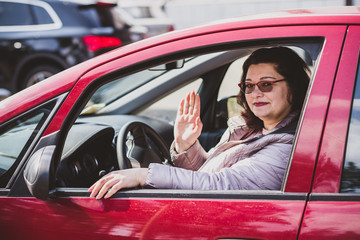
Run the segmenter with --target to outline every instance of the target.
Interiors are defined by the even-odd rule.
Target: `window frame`
[[[321,60],[322,54],[321,50],[324,44],[324,39],[317,37],[310,37],[308,38],[297,38],[296,41],[292,38],[275,38],[270,40],[252,40],[250,45],[249,41],[241,41],[232,44],[232,46],[227,45],[225,46],[211,46],[207,47],[207,50],[201,49],[189,50],[185,53],[177,54],[172,54],[174,55],[170,60],[169,56],[161,57],[158,59],[154,59],[150,62],[140,62],[135,65],[132,65],[130,69],[122,69],[118,71],[113,72],[110,74],[99,77],[99,82],[88,87],[88,91],[83,93],[82,97],[89,99],[95,91],[105,84],[110,83],[113,79],[117,79],[132,73],[140,71],[158,64],[162,64],[167,61],[176,60],[181,57],[189,57],[189,55],[197,55],[201,53],[204,54],[221,51],[228,50],[230,51],[236,49],[256,48],[283,45],[296,45],[295,42],[299,45],[313,44],[317,44],[319,49],[316,62],[314,58],[314,64],[318,64],[317,62]],[[126,95],[119,99],[122,105],[133,105],[123,100],[129,97]],[[134,112],[134,110],[123,109],[120,111],[116,114],[125,114]],[[141,91],[141,88],[148,88],[147,84],[146,84],[135,91]],[[108,114],[115,114],[110,107]],[[58,188],[62,192],[67,192],[67,190],[63,188]],[[77,107],[77,111],[81,111],[82,107]],[[283,193],[285,186],[284,183],[281,191]],[[271,41],[271,44],[266,44],[267,41]],[[136,93],[132,93],[130,94],[139,95]],[[100,82],[102,82],[101,86],[99,86]],[[215,103],[217,99],[215,96]],[[289,165],[291,161],[291,155]],[[308,92],[311,88],[309,87]],[[138,68],[138,66],[142,66]],[[200,87],[203,88],[204,86]]]
[[[66,93],[47,101],[15,117],[10,120],[5,122],[0,125],[0,130],[11,124],[17,121],[17,120],[34,114],[34,112],[38,111],[43,108],[49,108],[49,112],[48,115],[44,115],[36,128],[38,133],[32,135],[22,150],[16,161],[12,167],[10,172],[6,179],[6,186],[0,186],[0,188],[10,189],[21,172],[33,150],[40,139],[46,128],[51,121],[59,107],[61,103],[64,99],[66,95]]]

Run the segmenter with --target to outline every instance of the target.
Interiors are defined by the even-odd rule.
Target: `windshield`
[[[175,61],[169,62],[162,64],[122,77],[107,84],[99,88],[91,98],[82,112],[81,115],[93,114],[110,104],[117,100],[126,94],[155,79],[173,70],[182,69],[185,63],[193,58],[189,58],[187,59],[182,59]]]
[[[88,114],[92,114],[123,96],[127,93],[137,88],[146,83],[163,74],[167,70],[151,70],[147,69],[124,77],[117,80],[111,82],[99,88],[92,97],[81,114],[84,115]]]

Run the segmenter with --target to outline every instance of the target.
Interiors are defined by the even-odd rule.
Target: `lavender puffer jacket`
[[[287,166],[292,147],[294,137],[293,133],[281,131],[297,118],[297,114],[291,114],[275,127],[275,129],[268,133],[252,133],[243,140],[239,140],[246,134],[249,134],[249,130],[240,117],[231,118],[228,123],[229,127],[217,145],[207,153],[201,146],[198,141],[185,152],[177,155],[172,145],[171,151],[172,159],[176,167],[172,167],[160,164],[150,164],[148,174],[145,185],[156,188],[177,189],[210,190],[280,190],[283,179]]]

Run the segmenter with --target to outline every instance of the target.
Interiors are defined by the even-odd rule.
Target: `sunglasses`
[[[268,92],[272,91],[273,85],[275,83],[282,81],[286,81],[286,79],[278,79],[280,80],[270,81],[259,81],[259,82],[255,84],[251,83],[247,82],[242,82],[238,84],[238,85],[243,93],[244,92],[245,94],[249,94],[253,92],[255,88],[255,85],[258,87],[261,92]]]

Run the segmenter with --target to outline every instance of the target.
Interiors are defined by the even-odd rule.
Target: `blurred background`
[[[166,0],[165,11],[169,18],[173,20],[176,29],[187,27],[219,19],[267,12],[272,11],[320,7],[341,6],[356,6],[360,5],[360,0]]]
[[[5,98],[54,74],[88,59],[116,48],[147,38],[168,32],[225,18],[289,9],[298,9],[320,7],[349,6],[360,6],[360,0],[27,0],[0,0],[0,100]]]

